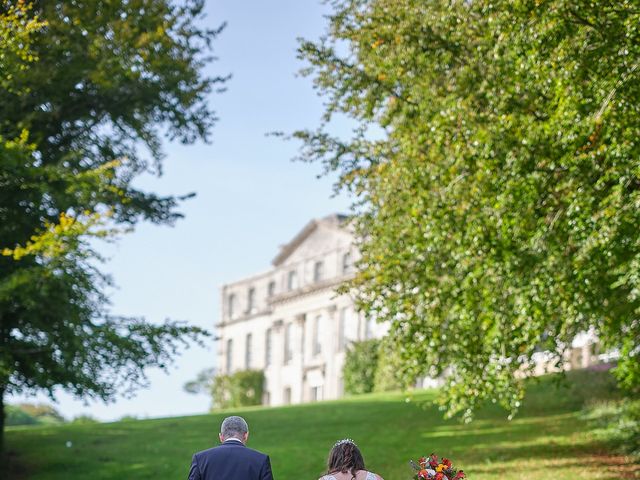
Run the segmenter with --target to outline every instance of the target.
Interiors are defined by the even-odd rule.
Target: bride
[[[335,443],[329,455],[327,467],[327,473],[318,480],[384,480],[380,476],[372,472],[366,471],[363,456],[354,441],[350,439],[343,439]]]

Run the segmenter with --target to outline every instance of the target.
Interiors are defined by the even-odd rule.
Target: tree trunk
[[[5,434],[4,430],[5,426],[5,406],[4,399],[5,389],[3,385],[0,385],[0,479],[8,478],[8,459],[6,454],[4,440]]]

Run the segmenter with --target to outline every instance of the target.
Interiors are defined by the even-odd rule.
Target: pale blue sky
[[[219,59],[208,68],[212,75],[232,73],[226,93],[210,97],[220,119],[214,130],[211,145],[168,145],[163,178],[150,177],[139,180],[146,189],[167,194],[197,193],[196,198],[185,203],[181,210],[187,216],[173,228],[142,224],[112,247],[103,247],[110,259],[103,269],[112,274],[118,288],[112,294],[113,314],[145,316],[149,321],[160,321],[166,318],[181,319],[211,330],[219,315],[219,287],[224,283],[267,269],[279,246],[288,241],[312,218],[348,209],[349,201],[346,197],[331,198],[333,178],[316,179],[321,167],[291,161],[297,150],[297,144],[264,135],[272,130],[289,131],[318,124],[322,111],[322,102],[313,90],[310,79],[295,76],[301,65],[296,58],[297,37],[316,38],[324,31],[326,7],[318,0],[207,0],[207,22],[213,27],[226,20],[229,25],[213,46]],[[168,375],[150,370],[151,388],[138,392],[134,399],[119,399],[113,404],[92,403],[86,405],[60,393],[58,408],[67,417],[87,413],[104,420],[116,419],[126,414],[142,416],[166,416],[206,412],[209,406],[208,397],[188,395],[182,391],[182,385],[204,368],[215,364],[212,340],[207,349],[193,348],[183,353]]]

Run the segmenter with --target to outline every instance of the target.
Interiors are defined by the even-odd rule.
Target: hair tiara
[[[334,448],[344,444],[351,444],[357,447],[357,446],[353,439],[347,438],[337,441],[334,445]]]

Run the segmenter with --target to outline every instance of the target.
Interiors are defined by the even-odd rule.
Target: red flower
[[[424,479],[428,479],[428,472],[424,469],[423,469],[418,472],[418,477]]]
[[[466,478],[466,474],[461,470],[460,469],[454,478],[454,480],[457,480]]]
[[[430,460],[429,463],[432,468],[434,468],[438,466],[438,464],[439,464],[437,455],[436,455],[432,453],[430,456]]]
[[[419,465],[424,469],[427,465],[427,461],[425,457],[421,457],[419,460]]]
[[[440,472],[437,472],[434,478],[436,480],[443,480],[444,478],[444,473]]]
[[[447,458],[443,458],[442,460],[442,464],[444,464],[447,468],[451,468],[452,464],[452,462]]]

